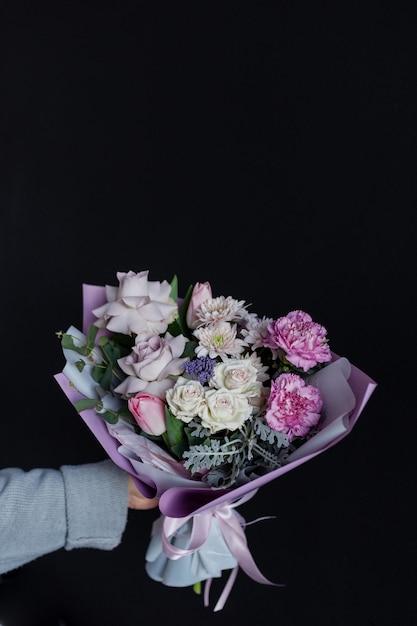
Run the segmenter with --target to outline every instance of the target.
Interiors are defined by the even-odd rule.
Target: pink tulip
[[[161,435],[166,431],[165,410],[165,404],[161,399],[146,393],[141,392],[128,400],[128,408],[143,431],[148,434],[157,436]]]
[[[200,283],[195,283],[190,301],[187,311],[186,318],[187,326],[191,329],[195,329],[198,325],[199,319],[197,314],[198,310],[203,302],[207,300],[212,298],[212,290],[210,285],[208,282]]]

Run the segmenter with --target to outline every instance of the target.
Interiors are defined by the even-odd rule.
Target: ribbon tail
[[[244,572],[250,577],[258,583],[276,586],[286,586],[282,584],[272,582],[263,575],[257,566],[248,548],[245,533],[241,526],[235,517],[229,515],[227,519],[221,517],[221,522],[223,529],[223,536],[231,552]]]
[[[220,597],[213,610],[215,612],[222,610],[232,589],[238,573],[239,567],[240,566],[236,566],[232,571],[224,588]]]
[[[232,589],[238,574],[239,566],[235,566],[232,570],[220,596],[213,610],[215,612],[222,610],[224,607]],[[207,607],[209,606],[209,598],[210,590],[213,579],[211,578],[206,580],[204,590],[204,606]]]
[[[210,578],[206,580],[204,588],[204,606],[207,607],[209,606],[209,595],[212,582],[212,580],[214,579]]]

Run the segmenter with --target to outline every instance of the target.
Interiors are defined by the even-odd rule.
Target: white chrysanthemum
[[[201,305],[197,312],[198,326],[224,321],[228,322],[240,320],[244,314],[245,308],[245,301],[238,301],[229,296],[228,297],[220,296],[219,297],[207,299]]]
[[[227,360],[228,356],[238,356],[244,351],[244,342],[236,337],[237,331],[236,326],[227,322],[221,322],[210,324],[194,330],[194,336],[198,339],[199,343],[195,351],[197,357],[207,356],[213,359],[220,357],[223,361]]]
[[[258,314],[254,312],[249,312],[246,308],[242,310],[241,321],[242,325],[246,326],[251,325],[252,321],[256,321],[258,318]]]
[[[252,349],[261,348],[265,347],[265,340],[269,337],[268,324],[274,320],[265,316],[262,318],[256,317],[247,320],[246,328],[242,329],[242,335],[245,339],[246,344],[252,346]]]
[[[256,368],[257,372],[257,380],[263,382],[264,382],[270,379],[270,375],[268,373],[268,366],[264,365],[260,357],[255,352],[245,354],[244,359],[250,360],[252,366]]]

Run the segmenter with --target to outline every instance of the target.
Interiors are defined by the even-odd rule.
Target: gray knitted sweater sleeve
[[[80,465],[65,465],[58,469],[34,469],[26,472],[19,468],[8,468],[0,470],[0,574],[16,568],[43,555],[62,548],[69,549],[84,547],[111,550],[120,543],[127,521],[128,484],[126,473],[109,460]]]

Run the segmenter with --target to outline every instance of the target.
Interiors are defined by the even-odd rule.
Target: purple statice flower
[[[216,361],[208,356],[203,356],[189,361],[184,364],[183,368],[185,373],[193,379],[197,379],[202,386],[206,383],[212,378]]]

